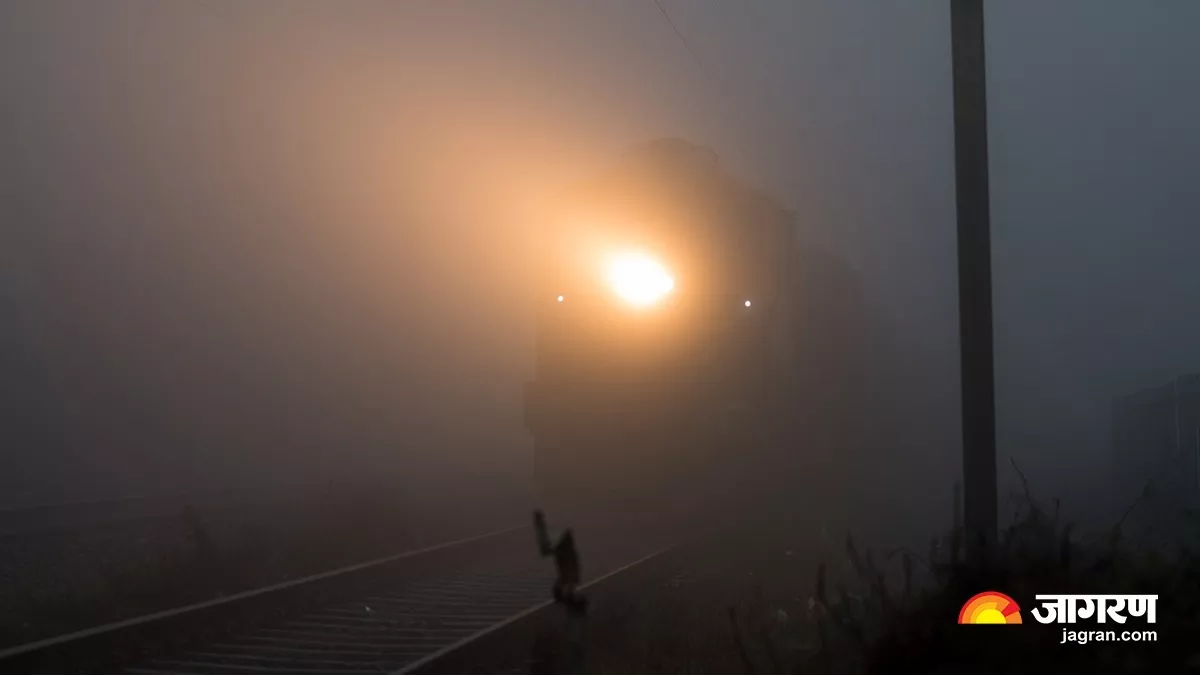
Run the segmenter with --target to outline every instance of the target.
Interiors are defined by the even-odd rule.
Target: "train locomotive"
[[[795,214],[725,172],[714,152],[678,139],[662,139],[635,148],[610,167],[569,190],[555,208],[537,288],[535,374],[525,389],[526,424],[534,440],[536,480],[542,502],[555,510],[576,511],[586,508],[699,510],[774,494],[815,504],[838,498],[829,491],[853,470],[864,420],[867,315],[857,278],[845,264],[800,242]]]

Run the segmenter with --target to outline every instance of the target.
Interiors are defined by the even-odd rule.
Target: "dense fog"
[[[663,1],[674,27],[652,2],[74,2],[39,0],[0,6],[0,359],[5,471],[0,472],[0,504],[329,480],[451,484],[465,473],[520,487],[531,477],[530,441],[522,422],[521,384],[530,377],[533,354],[532,268],[542,250],[536,216],[542,198],[637,141],[675,135],[715,148],[726,165],[795,210],[804,237],[850,263],[902,349],[915,418],[906,437],[879,449],[881,465],[905,465],[892,495],[905,514],[947,513],[960,462],[955,219],[948,3]],[[1111,398],[1197,370],[1195,205],[1189,189],[1200,149],[1188,126],[1200,113],[1191,28],[1200,14],[1194,2],[1012,1],[987,5],[999,468],[1004,489],[1014,485],[1013,458],[1038,491],[1084,513],[1111,478]]]

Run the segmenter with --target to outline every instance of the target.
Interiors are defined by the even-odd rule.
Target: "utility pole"
[[[964,495],[964,523],[968,560],[983,563],[995,549],[998,525],[995,425],[987,118],[983,0],[950,0],[951,17],[958,259]]]

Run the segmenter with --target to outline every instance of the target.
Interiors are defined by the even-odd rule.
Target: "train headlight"
[[[623,300],[636,307],[646,307],[657,303],[674,289],[675,282],[664,266],[653,258],[641,253],[628,252],[615,255],[609,260],[606,272],[607,281],[614,293]]]

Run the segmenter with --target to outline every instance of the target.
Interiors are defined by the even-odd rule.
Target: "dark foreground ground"
[[[818,549],[811,532],[781,527],[686,545],[646,565],[601,582],[587,591],[592,603],[587,619],[575,623],[556,607],[498,631],[419,671],[423,675],[449,675],[515,673],[603,673],[610,675],[633,673],[760,673],[789,672],[816,648],[807,618]]]
[[[1156,644],[1060,644],[1061,626],[1032,625],[995,627],[956,625],[958,611],[976,587],[945,591],[915,570],[913,583],[928,585],[907,592],[902,558],[877,549],[873,554],[841,539],[834,543],[818,527],[795,521],[755,525],[741,531],[683,547],[649,564],[601,582],[587,591],[592,603],[587,619],[573,621],[557,606],[488,635],[417,672],[421,675],[495,675],[499,673],[665,674],[789,675],[803,673],[909,673],[927,675],[1002,673],[1171,673],[1200,672],[1195,639],[1175,614],[1176,594],[1165,595],[1158,625],[1162,641]],[[865,588],[855,567],[869,570],[870,588]],[[882,610],[872,609],[886,595]]]
[[[944,562],[959,536],[937,541],[924,556],[877,548],[883,537],[873,533],[856,546],[821,512],[783,517],[777,506],[756,511],[771,514],[769,519],[748,518],[745,511],[717,536],[691,543],[587,590],[593,605],[585,622],[571,624],[557,607],[509,625],[428,666],[424,673],[733,673],[752,674],[884,672],[919,673],[1153,673],[1200,672],[1200,648],[1196,647],[1200,568],[1193,553],[1168,561],[1149,554],[1139,542],[1126,547],[1110,533],[1098,544],[1079,539],[1052,513],[1032,507],[1002,534],[1002,568],[987,576],[955,574]],[[87,612],[132,612],[138,602],[163,603],[165,595],[144,592],[161,578],[180,597],[199,595],[234,582],[250,583],[251,578],[225,576],[230,569],[276,577],[337,563],[388,552],[426,533],[448,533],[448,521],[434,527],[414,528],[401,517],[411,509],[390,509],[370,500],[329,501],[291,537],[273,532],[283,547],[265,556],[263,529],[232,527],[257,555],[241,559],[213,521],[203,527],[213,533],[215,554],[207,563],[186,523],[176,525],[175,556],[151,556],[143,569],[177,560],[144,579],[123,575],[131,584],[117,603],[109,602],[121,588],[104,586],[85,600],[60,589],[63,605],[39,605],[47,618],[40,631],[57,622],[83,623]],[[1138,648],[1121,644],[1059,645],[1059,626],[987,627],[956,626],[957,613],[968,597],[988,589],[1007,591],[1020,600],[1044,592],[1159,593],[1159,643]],[[529,521],[523,505],[493,511],[488,516]],[[588,565],[589,530],[586,522],[573,520]],[[1,602],[11,620],[30,620],[18,607]],[[88,569],[98,562],[81,552],[77,568]],[[648,534],[643,517],[630,537]],[[530,531],[530,557],[536,556]]]
[[[419,503],[386,491],[349,490],[307,495],[246,508],[203,507],[176,514],[0,535],[0,649],[131,617],[186,605],[519,523],[525,518],[527,500],[507,494],[483,495],[469,508],[449,508],[443,503]]]

